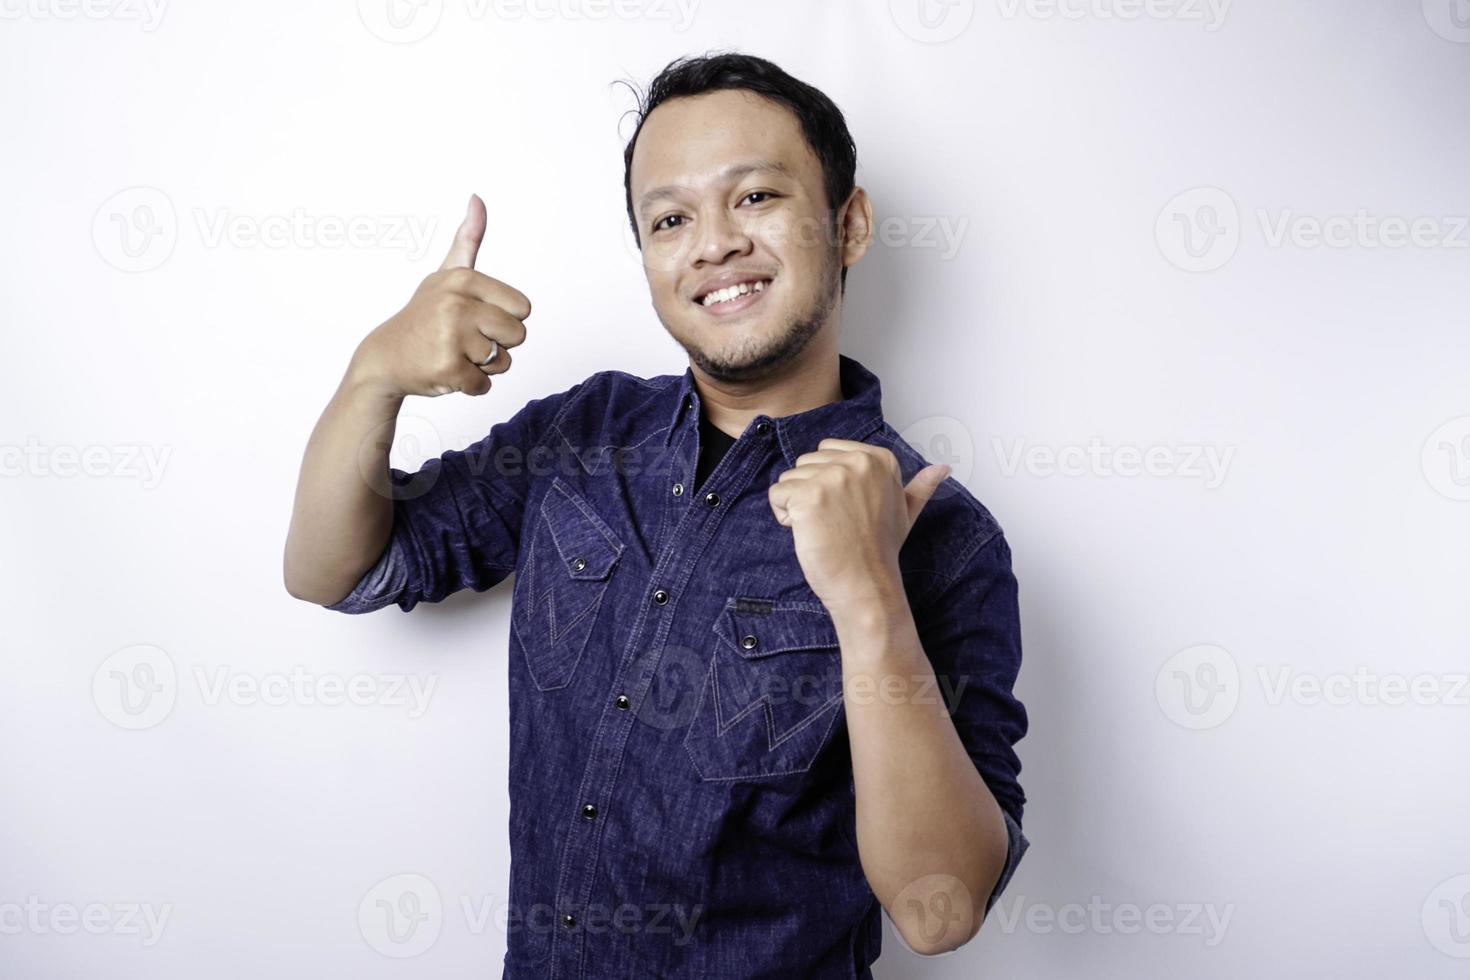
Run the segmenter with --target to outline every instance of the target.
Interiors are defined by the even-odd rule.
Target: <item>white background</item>
[[[686,361],[654,317],[623,213],[619,77],[644,81],[673,56],[729,46],[768,57],[831,94],[846,113],[886,239],[851,273],[842,348],[881,375],[887,418],[992,508],[1013,545],[1026,630],[1020,693],[1033,727],[1020,746],[1031,852],[977,940],[953,955],[925,962],[886,935],[880,978],[1470,976],[1467,588],[1470,584],[1470,231],[1470,5],[1461,0],[1187,2],[948,0],[804,3],[629,0],[619,9],[423,0],[394,25],[374,2],[214,4],[0,0],[3,364],[0,758],[0,975],[7,977],[499,977],[505,937],[492,921],[507,884],[505,681],[510,583],[415,610],[343,617],[288,597],[280,560],[302,448],[356,343],[438,265],[470,190],[487,200],[491,223],[478,268],[518,285],[536,305],[514,367],[485,398],[409,399],[393,463],[407,467],[476,439],[527,401],[612,366],[644,375],[682,372]],[[382,703],[323,705],[291,692],[280,705],[213,686],[265,682],[300,669],[307,678],[433,683],[426,711]],[[428,880],[444,909],[407,948],[374,933],[375,887]],[[364,240],[343,246],[317,232],[352,218]],[[1151,471],[1129,475],[1127,448],[1153,452]],[[169,916],[152,934],[125,907]],[[406,218],[426,233],[416,246],[396,230]],[[1419,218],[1419,243],[1393,244]]]

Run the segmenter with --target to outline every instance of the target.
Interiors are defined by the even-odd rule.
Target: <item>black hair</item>
[[[631,195],[631,165],[638,136],[650,113],[666,100],[731,89],[750,91],[784,106],[795,115],[807,143],[821,165],[830,221],[834,229],[839,209],[855,187],[856,148],[841,111],[829,97],[816,88],[792,76],[771,61],[748,54],[729,52],[677,58],[663,68],[640,95],[635,87],[637,125],[624,150],[624,187],[628,218],[640,250],[642,243]],[[841,268],[841,284],[845,291],[846,267]]]

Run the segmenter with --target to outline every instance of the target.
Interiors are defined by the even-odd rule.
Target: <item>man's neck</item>
[[[762,414],[776,418],[809,410],[843,398],[837,350],[826,352],[809,350],[789,364],[780,366],[776,373],[754,382],[729,384],[706,378],[696,367],[694,378],[705,418],[717,428],[737,439],[755,415]]]

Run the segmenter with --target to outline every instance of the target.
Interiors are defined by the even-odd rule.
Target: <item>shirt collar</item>
[[[796,457],[816,449],[821,440],[828,437],[860,441],[882,422],[881,385],[877,376],[854,358],[839,353],[839,375],[843,399],[779,418],[759,413],[750,420],[752,426],[763,420],[771,423],[788,466],[796,466]],[[697,422],[699,415],[699,396],[690,365],[672,387],[672,403],[664,445],[668,446],[680,425]]]

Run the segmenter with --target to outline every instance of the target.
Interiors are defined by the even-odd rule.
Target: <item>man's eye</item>
[[[759,191],[751,192],[745,196],[742,200],[748,200],[753,197],[758,197],[758,196],[767,198],[775,196],[771,192]],[[754,203],[762,203],[758,201]]]
[[[682,216],[675,214],[668,215],[660,219],[654,224],[653,229],[656,232],[662,230],[666,227],[665,223],[676,220],[682,220]]]

